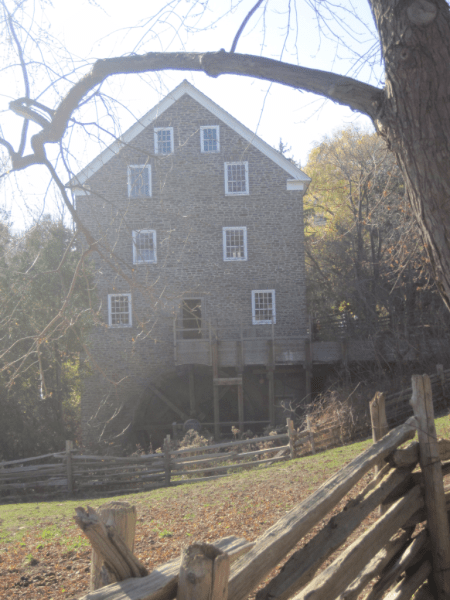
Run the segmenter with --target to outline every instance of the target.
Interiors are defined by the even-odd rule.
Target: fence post
[[[68,494],[71,496],[73,493],[73,470],[72,457],[73,445],[73,441],[66,440],[65,445],[66,443],[66,466],[67,482]]]
[[[230,571],[230,559],[228,554],[209,544],[201,543],[194,543],[182,552],[178,583],[177,600],[226,600],[228,596],[228,583]]]
[[[170,435],[167,435],[164,441],[164,447],[163,445],[164,453],[164,460],[165,480],[165,485],[169,486],[171,478],[170,457]]]
[[[311,420],[309,415],[306,416],[307,428],[309,432],[309,437],[311,448],[312,455],[316,453],[315,449],[314,434],[312,427]]]
[[[111,501],[101,506],[98,510],[98,516],[105,524],[114,526],[118,534],[132,553],[134,549],[136,518],[136,507],[128,502],[118,501]],[[118,580],[111,571],[104,567],[104,561],[101,555],[93,548],[92,554],[91,567],[91,575],[90,590],[94,591]]]
[[[438,600],[450,599],[450,539],[442,470],[439,454],[434,418],[431,384],[428,375],[412,375],[412,396],[410,402],[418,423],[419,453],[425,488],[425,501],[432,558],[432,571],[430,584],[435,588],[434,597]]]
[[[287,425],[287,430],[289,438],[290,456],[291,459],[294,459],[296,456],[296,451],[294,445],[295,432],[294,431],[293,420],[289,418],[288,417],[286,421]]]
[[[381,392],[376,392],[372,400],[369,405],[371,421],[373,442],[375,443],[383,438],[389,432],[385,409],[385,395]],[[384,464],[383,462],[376,465],[375,469],[376,475]]]

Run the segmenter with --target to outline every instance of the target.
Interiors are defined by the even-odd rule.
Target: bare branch
[[[238,42],[241,35],[246,25],[251,17],[259,7],[262,4],[263,0],[257,0],[256,4],[254,6],[249,12],[245,18],[240,26],[231,46],[230,53],[234,53]]]

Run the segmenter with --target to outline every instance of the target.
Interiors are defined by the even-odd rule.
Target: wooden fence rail
[[[450,596],[450,534],[447,514],[450,509],[450,491],[444,491],[443,477],[450,472],[450,440],[436,441],[430,379],[425,375],[413,377],[411,404],[415,415],[378,440],[378,432],[385,427],[385,399],[383,394],[377,394],[374,400],[373,418],[374,444],[339,471],[304,501],[295,507],[251,544],[237,538],[229,538],[212,545],[196,543],[183,550],[181,559],[168,563],[141,577],[134,576],[88,593],[82,600],[165,600],[194,598],[198,600],[244,600],[266,581],[256,594],[256,600],[355,600],[366,590],[365,600],[406,600],[415,596],[419,600],[448,600]],[[379,470],[362,492],[354,498],[302,547],[291,555],[281,570],[271,577],[271,572],[291,551],[344,497],[375,466]],[[346,543],[349,537],[377,507],[381,507],[378,518],[350,544]],[[419,440],[404,448],[399,448],[419,431]],[[114,571],[114,565],[105,550],[105,564]],[[294,445],[294,432],[291,432],[289,449]],[[376,583],[370,589],[365,589],[375,577]],[[241,556],[231,565],[238,552]],[[421,524],[427,520],[425,529]]]
[[[67,442],[65,452],[0,463],[0,501],[6,502],[73,494],[106,495],[148,490],[163,486],[197,482],[223,476],[240,470],[269,465],[294,457],[301,446],[310,443],[311,432],[298,433],[292,426],[290,442],[289,432],[256,438],[217,443],[200,447],[192,447],[175,450],[171,448],[169,435],[166,440],[162,452],[140,456],[125,457],[84,455],[73,449],[71,442]],[[295,453],[290,452],[291,445]]]

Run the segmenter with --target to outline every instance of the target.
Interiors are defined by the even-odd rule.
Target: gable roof
[[[291,189],[298,189],[294,182],[304,182],[300,189],[305,189],[311,180],[305,173],[236,119],[192,85],[186,79],[141,118],[122,135],[70,180],[66,187],[74,187],[82,185],[125,146],[130,143],[148,126],[184,95],[188,95],[222,121],[289,174],[293,180]]]

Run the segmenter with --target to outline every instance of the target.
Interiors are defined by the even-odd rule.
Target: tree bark
[[[418,224],[429,259],[441,292],[450,309],[450,170],[448,166],[450,162],[450,20],[448,4],[443,0],[415,0],[411,2],[397,3],[390,0],[370,0],[381,43],[385,64],[385,74],[386,80],[382,110],[374,122],[378,131],[384,138],[395,155],[405,180],[407,194]]]

